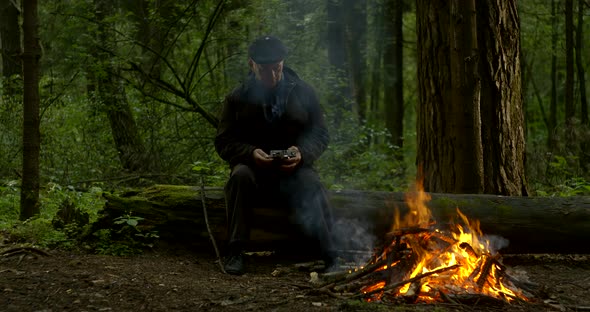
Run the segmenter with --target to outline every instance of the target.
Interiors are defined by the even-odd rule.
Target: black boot
[[[235,255],[231,255],[226,258],[224,264],[224,269],[226,273],[233,275],[242,275],[244,272],[244,263],[243,256],[242,254],[239,254]]]
[[[224,262],[224,269],[226,273],[233,275],[242,275],[244,272],[244,259],[242,251],[242,248],[240,248],[240,244],[234,243],[235,244],[230,244],[229,253]]]

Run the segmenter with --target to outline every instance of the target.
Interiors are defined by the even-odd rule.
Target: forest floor
[[[193,248],[175,248],[167,246],[137,256],[123,257],[84,254],[50,250],[46,256],[29,254],[0,258],[0,311],[7,311],[245,311],[483,311],[590,311],[590,257],[577,255],[525,255],[513,256],[505,255],[504,264],[527,274],[530,281],[547,286],[547,298],[538,299],[533,303],[501,304],[416,304],[386,305],[378,302],[370,303],[334,297],[316,290],[309,281],[310,273],[298,269],[295,264],[311,260],[284,255],[251,255],[247,257],[247,273],[241,276],[234,276],[221,273],[213,253],[205,248],[198,252]]]

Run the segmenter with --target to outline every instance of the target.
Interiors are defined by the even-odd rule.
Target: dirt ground
[[[525,272],[532,282],[543,284],[547,287],[547,296],[529,304],[418,304],[386,305],[382,303],[366,303],[356,300],[337,298],[315,290],[309,282],[309,273],[298,268],[294,264],[312,260],[285,255],[252,255],[247,257],[247,273],[241,277],[222,274],[211,250],[199,251],[192,249],[168,247],[132,257],[119,257],[69,253],[61,251],[49,251],[47,256],[26,253],[0,258],[0,311],[219,311],[458,311],[590,311],[590,259],[586,256],[523,255],[515,256],[505,255],[503,263],[520,272]]]

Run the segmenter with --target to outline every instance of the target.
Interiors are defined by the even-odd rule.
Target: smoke
[[[493,254],[497,253],[499,250],[504,248],[508,246],[509,244],[509,240],[500,236],[494,235],[483,235],[483,239],[487,242],[488,246],[488,247]]]
[[[331,233],[333,238],[333,245],[337,256],[351,261],[357,264],[364,264],[369,258],[373,252],[374,246],[376,240],[374,235],[371,233],[370,228],[367,223],[357,219],[338,219],[333,224]]]

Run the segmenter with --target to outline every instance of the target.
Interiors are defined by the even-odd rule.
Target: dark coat
[[[239,163],[253,166],[252,152],[258,147],[268,153],[274,149],[286,149],[292,146],[298,146],[302,156],[301,166],[310,166],[325,150],[329,141],[329,136],[325,124],[322,111],[316,94],[312,87],[299,78],[295,72],[284,66],[283,73],[283,79],[277,90],[269,92],[260,86],[251,73],[247,81],[231,92],[225,99],[215,141],[215,146],[220,157],[229,163],[232,168]],[[269,98],[277,96],[281,113],[274,118]]]

